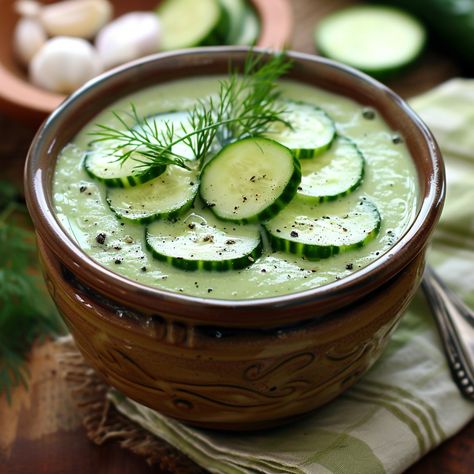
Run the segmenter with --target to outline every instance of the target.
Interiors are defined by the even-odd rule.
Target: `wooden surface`
[[[30,390],[18,389],[14,394],[12,406],[8,406],[5,400],[0,400],[0,474],[60,473],[131,474],[160,473],[156,468],[151,468],[140,458],[120,448],[117,444],[109,443],[99,447],[94,445],[87,440],[79,415],[58,372],[57,360],[52,356],[51,343],[34,349],[30,363],[31,377]],[[474,422],[470,422],[464,430],[429,454],[408,470],[409,474],[469,474],[474,472]],[[388,84],[405,98],[427,90],[449,78],[459,74],[459,69],[441,54],[430,51],[411,72]],[[21,182],[23,159],[35,130],[0,115],[0,127],[2,134],[0,145],[0,178]],[[291,49],[314,53],[312,34],[316,20],[329,11],[354,2],[346,0],[291,0],[296,26]]]

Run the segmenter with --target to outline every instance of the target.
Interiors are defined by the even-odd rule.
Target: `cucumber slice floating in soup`
[[[283,118],[292,124],[292,128],[288,127],[282,123],[277,123],[273,124],[271,130],[264,135],[275,140],[291,149],[297,158],[311,158],[327,150],[331,145],[334,139],[336,132],[335,124],[325,111],[315,105],[303,102],[295,101],[286,101],[286,111]]]
[[[226,30],[227,16],[219,1],[220,0],[166,0],[157,10],[163,31],[163,35],[161,45],[161,49],[166,50],[171,50],[187,48],[202,45],[206,45],[219,44],[222,32]]]
[[[190,208],[197,194],[199,185],[198,171],[188,170],[174,166],[168,166],[165,172],[158,177],[139,186],[124,189],[118,188],[108,189],[106,200],[112,211],[121,219],[132,222],[144,224],[160,219],[171,219],[177,217]]]
[[[244,139],[226,146],[204,166],[201,177],[200,195],[205,202],[220,219],[244,223],[262,221],[271,218],[287,205],[296,193],[301,177],[300,163],[288,148],[272,140],[261,137]]]
[[[296,198],[276,217],[264,225],[269,237],[271,246],[274,250],[292,253],[310,260],[317,260],[364,246],[378,234],[381,223],[381,218],[377,208],[372,202],[365,198],[356,201],[347,199],[316,205],[311,205],[300,199]]]
[[[356,6],[341,10],[325,18],[316,26],[315,35],[316,46],[321,53],[328,57],[355,67],[375,76],[382,77],[401,69],[414,61],[419,55],[424,47],[426,35],[424,27],[414,18],[401,10],[389,7],[370,6]]]
[[[251,265],[261,254],[263,246],[258,225],[241,225],[219,220],[211,211],[200,206],[196,206],[185,215],[173,222],[165,221],[157,221],[146,227],[145,236],[146,247],[156,259],[167,262],[172,265],[184,270],[199,270],[220,271],[241,269]]]
[[[298,195],[314,202],[320,202],[334,200],[352,192],[362,183],[364,174],[365,162],[364,156],[355,143],[344,137],[338,136],[330,149],[314,159],[301,161],[302,177],[300,185],[298,188]]]
[[[86,172],[93,178],[105,184],[109,187],[127,188],[142,184],[161,175],[166,169],[166,165],[159,165],[149,168],[145,171],[141,165],[144,158],[138,153],[124,161],[120,161],[113,151],[114,146],[109,144],[107,146],[102,142],[98,142],[86,154],[84,161],[84,167]],[[182,132],[181,127],[181,123],[186,119],[187,113],[183,111],[174,111],[159,114],[146,118],[147,123],[158,130],[162,127],[165,127],[165,122],[173,126],[177,138]],[[179,143],[172,148],[173,152],[190,159],[194,158],[192,151],[185,143]],[[138,124],[134,128],[142,127],[144,125]]]
[[[109,187],[113,187],[124,188],[138,185],[146,182],[162,174],[166,170],[166,165],[158,165],[151,168],[147,168],[146,171],[140,166],[139,155],[135,159],[132,157],[123,162],[118,160],[118,157],[107,147],[100,146],[93,148],[86,152],[83,164],[85,170],[89,176],[96,180],[104,183]]]

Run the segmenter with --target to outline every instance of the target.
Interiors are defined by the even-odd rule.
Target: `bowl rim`
[[[10,114],[39,124],[69,96],[40,88],[23,77],[7,68],[0,62],[0,100],[0,108]],[[260,31],[257,43],[257,47],[283,48],[289,41],[293,28],[293,14],[288,0],[250,0],[253,8],[261,20],[260,25]],[[13,9],[13,4],[7,6]]]
[[[233,325],[244,322],[251,323],[257,311],[261,311],[262,323],[269,320],[275,324],[287,321],[296,322],[308,317],[308,308],[326,308],[328,312],[343,306],[357,294],[357,298],[364,296],[381,284],[397,274],[422,251],[440,215],[445,193],[445,174],[441,154],[433,136],[422,120],[405,101],[387,87],[374,79],[352,68],[321,57],[288,50],[287,55],[296,63],[315,62],[345,75],[349,75],[384,94],[391,103],[403,112],[422,138],[427,148],[431,167],[429,175],[425,177],[427,185],[425,194],[420,196],[419,210],[410,225],[390,249],[365,267],[345,277],[327,284],[303,291],[271,297],[238,300],[197,297],[145,285],[134,281],[102,266],[87,255],[64,229],[55,215],[55,211],[48,203],[42,181],[44,176],[43,170],[37,167],[38,153],[51,130],[58,126],[62,118],[77,101],[112,77],[125,73],[147,63],[189,56],[198,57],[213,55],[247,54],[250,48],[225,46],[192,49],[163,53],[141,59],[115,69],[95,78],[74,93],[53,112],[38,131],[31,145],[25,167],[25,193],[27,204],[37,232],[50,249],[53,241],[61,251],[61,260],[71,262],[72,271],[81,271],[84,278],[105,294],[125,302],[133,295],[139,295],[141,305],[156,311],[156,301],[160,302],[160,312],[171,313],[181,318]],[[274,51],[266,49],[254,48],[256,52],[268,55]]]

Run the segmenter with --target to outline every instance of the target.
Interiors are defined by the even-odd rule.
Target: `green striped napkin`
[[[201,430],[189,427],[161,415],[112,391],[109,396],[120,412],[182,451],[197,463],[214,473],[399,473],[457,431],[474,416],[474,404],[463,399],[451,379],[438,335],[423,296],[418,294],[409,308],[383,357],[358,384],[336,400],[305,420],[286,427],[258,433],[234,434]],[[429,258],[442,277],[474,308],[474,301],[474,162],[474,81],[454,80],[411,102],[434,132],[444,153],[448,170],[448,195],[444,214],[435,236]]]

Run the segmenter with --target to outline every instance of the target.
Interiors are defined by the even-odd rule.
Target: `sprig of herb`
[[[97,130],[92,133],[95,142],[111,142],[112,153],[122,162],[132,158],[139,163],[137,167],[151,168],[157,166],[173,164],[187,169],[186,158],[173,152],[173,147],[179,143],[185,143],[192,151],[195,157],[202,162],[216,142],[221,146],[244,137],[262,135],[274,122],[282,122],[291,127],[283,118],[285,110],[283,103],[278,101],[280,93],[277,87],[277,80],[290,69],[291,63],[284,54],[275,54],[266,63],[261,55],[250,53],[247,59],[242,74],[235,70],[230,71],[228,78],[219,82],[218,96],[198,101],[188,114],[186,122],[182,123],[179,130],[175,130],[173,123],[166,121],[159,128],[154,120],[140,118],[134,105],[131,105],[131,113],[127,114],[133,125],[117,113],[113,113],[122,128],[117,128],[99,124]]]
[[[55,308],[47,294],[38,269],[33,233],[28,227],[29,223],[26,207],[18,197],[18,192],[11,183],[0,181],[0,259],[0,396],[3,392],[10,402],[12,389],[20,384],[27,386],[28,374],[26,363],[26,356],[36,338],[61,333],[63,328]]]

